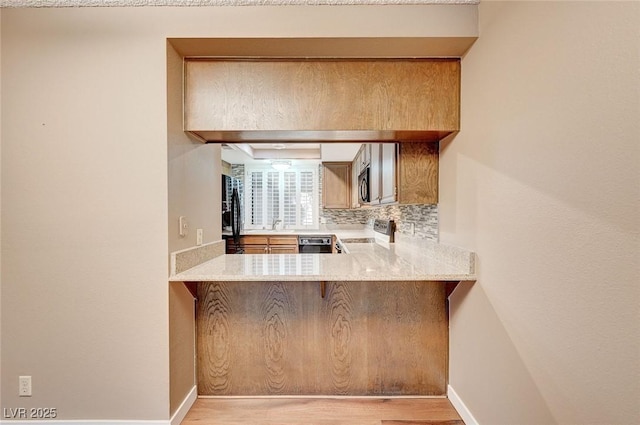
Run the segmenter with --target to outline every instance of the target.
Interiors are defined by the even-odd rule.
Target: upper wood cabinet
[[[415,141],[408,143],[392,143],[370,144],[370,165],[369,178],[370,200],[369,205],[374,205],[394,203],[405,204],[436,204],[438,200],[438,174],[439,148],[437,142],[422,142]]]
[[[373,144],[367,144],[370,155],[369,167],[370,167],[369,185],[370,205],[376,205],[380,203],[381,195],[381,175],[382,171],[381,166],[382,144],[375,143]]]
[[[398,200],[397,195],[397,181],[396,168],[398,159],[396,154],[398,145],[395,143],[387,143],[381,144],[380,155],[380,167],[379,180],[380,184],[379,197],[379,203],[384,204],[394,202]]]
[[[322,207],[332,209],[347,209],[351,207],[351,162],[323,162],[322,183]]]
[[[398,143],[397,178],[397,192],[398,202],[402,204],[438,204],[438,192],[439,142],[413,142],[411,143]]]
[[[375,140],[420,139],[437,140],[459,129],[460,61],[456,59],[388,60],[187,60],[185,64],[185,130],[192,132],[207,140],[241,140],[240,134],[245,131],[253,133],[247,139],[282,135],[290,138],[297,135],[303,139],[311,137],[321,141],[328,134],[340,134],[341,140]]]

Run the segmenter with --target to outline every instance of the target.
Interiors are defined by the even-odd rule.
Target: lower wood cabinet
[[[268,236],[268,253],[273,254],[294,254],[298,253],[298,240],[297,236]]]
[[[294,254],[298,253],[298,240],[296,236],[289,236],[251,235],[240,236],[239,247],[244,250],[244,254]],[[234,254],[237,250],[232,239],[227,239],[227,254]]]
[[[268,252],[268,247],[267,245],[261,246],[263,245],[240,245],[243,250],[244,254],[267,254]]]

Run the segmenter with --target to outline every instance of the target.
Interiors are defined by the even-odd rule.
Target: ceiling
[[[233,164],[255,164],[266,163],[272,160],[285,159],[304,162],[337,161],[352,161],[361,145],[361,143],[328,143],[324,144],[314,143],[233,143],[233,144],[222,144],[222,159],[227,162]]]

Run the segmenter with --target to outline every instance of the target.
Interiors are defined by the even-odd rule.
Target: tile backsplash
[[[373,226],[374,219],[393,219],[396,224],[396,231],[404,235],[411,236],[418,238],[431,240],[436,242],[439,240],[438,229],[438,213],[437,204],[421,204],[417,205],[392,205],[368,208],[370,212],[368,226]]]
[[[374,219],[393,219],[396,224],[396,231],[404,235],[411,236],[417,238],[438,241],[438,216],[437,205],[391,205],[353,209],[321,209],[320,214],[321,224],[323,221],[327,224],[361,224],[372,228]]]
[[[320,211],[320,220],[321,224],[355,224],[368,225],[370,211],[367,209],[325,209],[323,207]]]

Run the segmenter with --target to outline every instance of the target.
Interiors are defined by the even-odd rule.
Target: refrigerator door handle
[[[240,242],[241,214],[240,203],[238,191],[235,187],[232,192],[231,203],[231,218],[232,232],[234,243],[236,249],[236,253],[242,253],[239,246]]]

